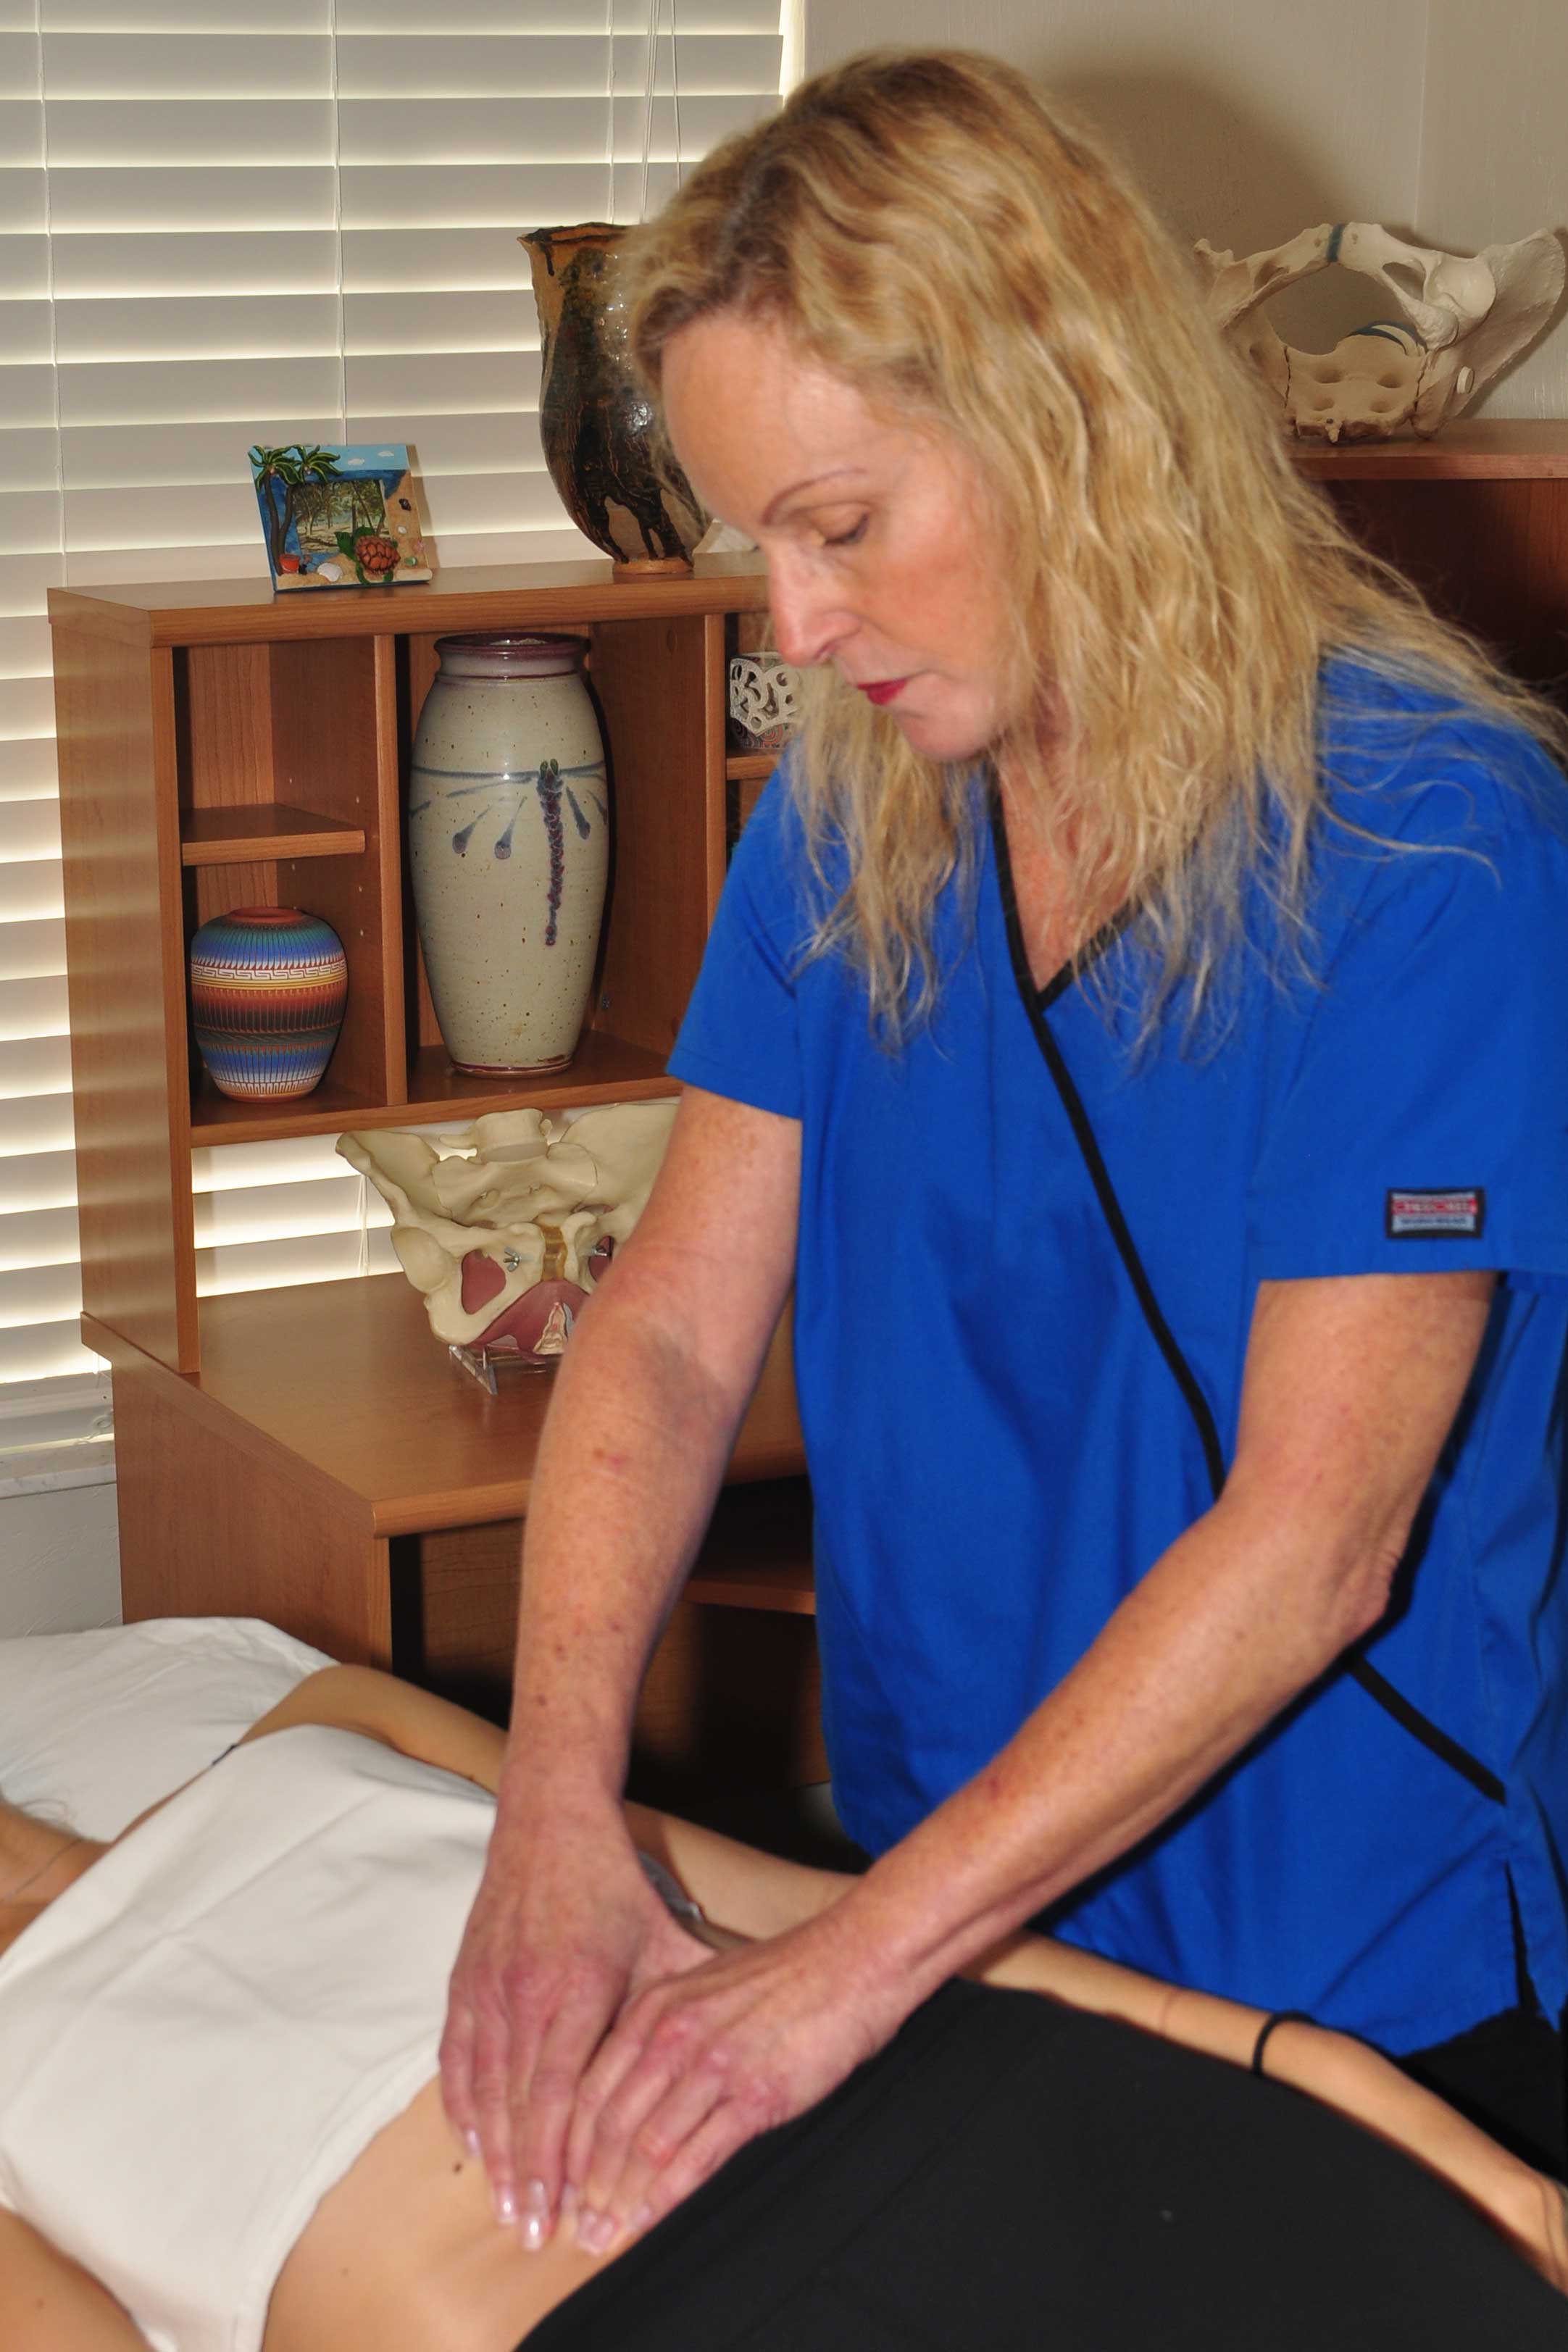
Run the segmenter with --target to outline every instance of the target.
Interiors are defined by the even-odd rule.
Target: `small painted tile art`
[[[430,580],[434,567],[415,491],[405,444],[318,445],[299,443],[282,446],[253,446],[248,452],[274,587],[279,591],[348,586],[386,586]]]

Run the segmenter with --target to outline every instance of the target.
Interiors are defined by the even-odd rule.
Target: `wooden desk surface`
[[[377,1537],[519,1517],[526,1512],[537,1441],[553,1383],[550,1373],[504,1375],[496,1399],[456,1363],[429,1330],[422,1298],[400,1275],[205,1299],[201,1305],[202,1370],[195,1382],[205,1397],[275,1440],[365,1501]],[[794,1474],[805,1468],[786,1327],[780,1327],[737,1444],[730,1476],[759,1480]]]

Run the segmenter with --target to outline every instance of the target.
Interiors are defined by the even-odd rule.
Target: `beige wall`
[[[1568,224],[1568,0],[1514,0],[1496,10],[1465,0],[805,0],[804,64],[812,71],[876,44],[969,46],[1004,57],[1085,110],[1118,144],[1175,234],[1246,252],[1272,245],[1319,221],[1359,217],[1461,251]],[[1547,337],[1484,401],[1489,414],[1568,415],[1568,329],[1560,319]],[[1365,289],[1334,272],[1281,299],[1269,314],[1287,337],[1321,344],[1368,315]]]
[[[1568,0],[1510,0],[1505,8],[1491,10],[1468,0],[1432,0],[1416,213],[1424,241],[1470,252],[1490,242],[1510,242],[1542,226],[1561,230],[1568,222]],[[1530,416],[1568,415],[1568,323],[1561,317],[1481,404],[1489,415]],[[1496,37],[1499,24],[1507,25],[1506,40]]]

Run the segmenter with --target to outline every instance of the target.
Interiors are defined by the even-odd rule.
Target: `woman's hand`
[[[675,1978],[708,1958],[707,1948],[685,1933],[648,1884],[617,1812],[594,1826],[553,1821],[549,1837],[496,1837],[453,1973],[440,2056],[443,2101],[449,2118],[471,2152],[482,2158],[500,2221],[518,2224],[524,2246],[537,2250],[551,2238],[560,2211],[564,2144],[584,2071],[623,2004],[645,1985]]]
[[[841,1906],[771,1939],[708,1959],[703,1966],[632,1994],[581,2082],[573,2113],[565,2173],[578,2201],[578,2241],[595,2253],[606,2251],[625,2227],[640,2232],[668,2212],[749,2139],[795,2116],[826,2095],[892,2037],[919,1996],[852,1952]]]

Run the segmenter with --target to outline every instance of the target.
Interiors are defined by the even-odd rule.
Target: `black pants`
[[[1568,2084],[1565,2080],[1563,2037],[1531,2000],[1485,2021],[1451,2040],[1397,2061],[1414,2079],[1439,2095],[1515,2153],[1561,2179],[1568,2179]]]
[[[745,2148],[694,2198],[530,2333],[532,2352],[1565,2352],[1568,2303],[1525,2265],[1463,2200],[1373,2137],[1290,2090],[1122,2026],[1032,1996],[954,1983],[923,2007],[889,2047],[812,2113]]]

